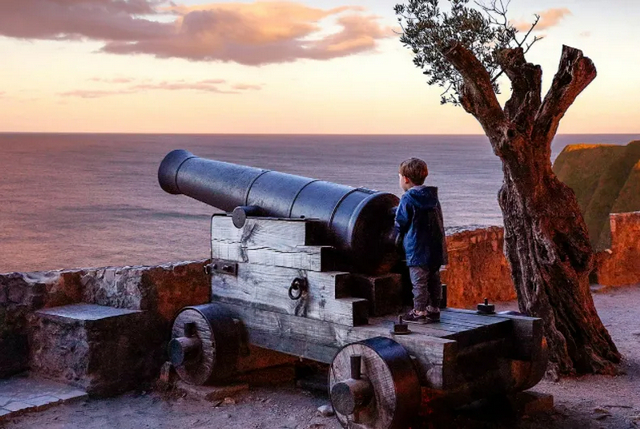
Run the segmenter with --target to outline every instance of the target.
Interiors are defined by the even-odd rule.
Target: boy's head
[[[405,191],[415,186],[423,185],[428,173],[428,168],[426,162],[417,158],[411,158],[400,163],[399,174],[399,183],[401,188]]]

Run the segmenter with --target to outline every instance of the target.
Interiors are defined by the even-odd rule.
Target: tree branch
[[[524,51],[521,47],[513,49],[506,49],[500,52],[497,59],[499,64],[512,83],[512,97],[505,103],[504,111],[507,119],[514,123],[517,129],[526,135],[530,135],[535,122],[536,114],[541,104],[541,95],[542,71],[539,65],[534,65],[527,62],[524,56]]]
[[[463,83],[460,94],[460,102],[466,111],[471,114],[479,121],[485,132],[492,142],[501,140],[501,134],[505,131],[506,120],[505,115],[495,95],[490,76],[487,70],[471,51],[458,42],[452,42],[443,53],[445,57],[453,66],[462,77]],[[502,148],[494,148],[495,151]]]
[[[517,44],[520,48],[526,41],[539,22],[540,18],[541,18],[539,14],[535,14],[535,20],[521,42],[518,42],[516,38],[515,40]],[[538,38],[534,37],[534,42],[531,43],[532,46],[535,42],[536,40]]]
[[[564,45],[558,71],[555,76],[552,85],[536,115],[534,130],[533,141],[541,145],[550,144],[557,131],[560,122],[568,109],[580,94],[598,75],[594,64],[589,58],[584,56],[582,51]]]

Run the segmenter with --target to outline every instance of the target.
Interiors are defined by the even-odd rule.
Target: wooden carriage
[[[474,311],[447,308],[442,310],[440,323],[421,325],[397,325],[397,316],[401,310],[401,277],[398,273],[374,276],[342,271],[341,254],[317,233],[322,223],[311,219],[244,217],[239,226],[230,215],[213,215],[211,225],[211,304],[184,308],[175,319],[169,351],[171,359],[183,381],[199,384],[221,381],[233,376],[249,344],[329,364],[329,392],[338,420],[347,428],[406,428],[416,415],[437,404],[456,406],[481,398],[526,390],[539,382],[546,368],[547,359],[541,319],[505,314],[479,314]]]

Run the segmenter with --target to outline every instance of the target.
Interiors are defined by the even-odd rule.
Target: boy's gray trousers
[[[442,291],[440,275],[440,266],[429,267],[411,266],[409,270],[411,280],[413,289],[414,303],[414,309],[418,311],[427,311],[427,306],[439,309]]]

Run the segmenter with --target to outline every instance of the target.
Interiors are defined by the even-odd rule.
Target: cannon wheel
[[[212,383],[226,379],[233,375],[236,371],[240,347],[241,332],[238,321],[233,319],[224,308],[216,304],[206,304],[198,306],[186,307],[179,312],[174,321],[172,329],[172,339],[169,344],[168,351],[170,359],[174,365],[179,376],[185,382],[197,385]]]
[[[360,342],[349,344],[337,353],[332,362],[329,373],[329,394],[338,420],[344,428],[377,429],[403,429],[408,427],[418,414],[421,398],[421,390],[417,374],[407,350],[396,342],[387,338],[377,337]]]

